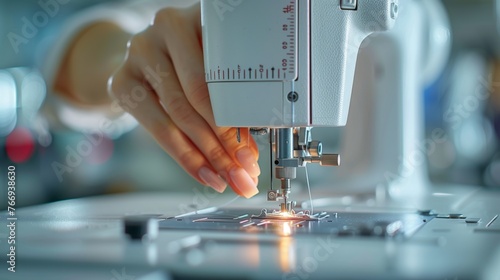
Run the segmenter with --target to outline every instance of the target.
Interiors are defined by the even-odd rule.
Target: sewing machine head
[[[358,51],[364,39],[373,32],[389,30],[395,22],[398,12],[398,0],[272,0],[242,0],[224,1],[202,0],[202,22],[206,77],[215,118],[217,125],[229,127],[249,127],[253,133],[270,133],[275,155],[271,159],[275,167],[275,175],[281,182],[281,189],[268,191],[268,200],[282,199],[280,212],[293,215],[294,202],[290,201],[291,182],[296,176],[296,169],[310,163],[332,166],[340,165],[340,156],[333,154],[323,154],[321,142],[312,140],[311,128],[315,126],[342,126],[346,124]]]

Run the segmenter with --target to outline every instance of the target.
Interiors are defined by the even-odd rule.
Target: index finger
[[[187,98],[193,107],[207,122],[211,127],[224,147],[233,158],[237,162],[248,171],[253,178],[260,174],[260,170],[257,163],[258,153],[258,149],[254,140],[250,137],[242,137],[246,140],[239,143],[236,140],[236,130],[233,128],[222,128],[216,126],[211,105],[206,82],[203,61],[203,52],[201,42],[201,32],[200,9],[200,5],[196,5],[185,11],[186,17],[190,26],[186,27],[186,19],[182,19],[178,13],[170,13],[168,9],[164,11],[166,13],[158,15],[159,26],[164,26],[161,31],[166,49],[175,67],[179,81]],[[183,23],[186,28],[181,29],[175,27]],[[254,155],[250,159],[249,152]],[[169,40],[169,38],[175,38],[175,40]]]

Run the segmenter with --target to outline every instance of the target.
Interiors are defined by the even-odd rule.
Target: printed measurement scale
[[[375,31],[383,31],[389,29],[396,21],[398,0],[340,1],[316,0],[201,0],[205,74],[215,119],[217,125],[227,127],[263,127],[272,128],[295,127],[332,127],[345,126],[348,114],[358,51],[364,39]],[[375,22],[377,29],[370,28]]]
[[[227,56],[219,57],[220,61],[209,63],[206,75],[207,82],[238,81],[294,81],[297,76],[297,22],[297,0],[280,0],[276,1],[256,0],[251,3],[243,1],[230,7],[213,4],[213,9],[219,9],[218,14],[223,26],[225,21],[229,22],[231,17],[246,17],[240,22],[247,22],[246,26],[225,26],[228,30],[219,32],[230,32],[242,35],[241,38],[236,38],[229,43],[225,42],[224,47],[229,49],[223,51]],[[250,34],[244,32],[250,30],[246,27],[251,27]]]

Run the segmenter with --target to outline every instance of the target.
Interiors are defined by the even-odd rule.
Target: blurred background
[[[88,6],[111,1],[97,0],[60,0],[58,13],[47,14],[37,0],[0,0],[0,174],[6,174],[8,166],[14,164],[17,170],[17,206],[24,206],[78,197],[133,191],[176,191],[197,192],[202,191],[201,187],[170,159],[141,127],[131,125],[117,133],[103,133],[97,128],[94,133],[85,133],[70,125],[53,125],[46,104],[52,95],[39,71],[41,60],[66,20]],[[451,183],[477,185],[487,188],[500,189],[500,152],[498,142],[500,138],[500,64],[498,59],[500,54],[500,1],[490,0],[443,0],[451,25],[452,51],[445,70],[422,94],[425,106],[425,123],[428,136],[436,128],[443,128],[448,135],[447,141],[439,144],[435,152],[429,154],[427,160],[430,179],[436,183]],[[267,154],[260,159],[262,172],[261,182],[268,182],[269,166]],[[59,117],[64,119],[85,120],[85,116],[63,112]],[[5,192],[1,192],[0,208],[6,208]],[[0,178],[1,186],[7,180]],[[265,143],[265,139],[257,139],[261,143]],[[261,152],[268,148],[262,145]],[[32,28],[26,27],[31,22]]]
[[[118,1],[86,0],[58,0],[58,10],[52,14],[48,14],[36,0],[22,0],[18,1],[0,0],[0,73],[0,170],[6,171],[9,165],[14,164],[17,170],[17,206],[24,206],[70,198],[133,191],[153,191],[173,189],[192,192],[194,188],[200,188],[199,184],[194,181],[163,152],[149,135],[140,127],[129,124],[123,129],[96,127],[94,133],[83,133],[79,124],[84,122],[88,116],[67,110],[60,110],[56,113],[48,111],[54,108],[45,108],[46,103],[51,102],[52,93],[47,91],[46,84],[39,70],[43,66],[41,62],[65,23],[79,12],[88,7],[105,2],[120,2]],[[1,192],[0,208],[6,208],[6,192]],[[55,116],[60,119],[59,123],[50,121]],[[30,22],[35,28],[26,27]]]

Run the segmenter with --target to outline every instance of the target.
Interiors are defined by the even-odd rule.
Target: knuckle
[[[194,84],[187,95],[191,103],[195,106],[203,105],[206,104],[210,104],[209,94],[207,85],[205,81],[203,80],[202,82],[194,83]]]
[[[144,33],[139,33],[131,37],[128,43],[128,53],[127,60],[129,60],[131,56],[139,55],[151,48],[150,47],[150,42]]]
[[[219,146],[217,146],[209,150],[207,154],[208,158],[211,162],[220,163],[224,161],[224,160],[227,156],[227,154],[223,147]],[[214,164],[214,166],[217,166],[221,164],[219,164]]]
[[[236,136],[237,132],[236,129],[232,128],[224,128],[226,129],[219,134],[219,139],[224,143],[230,143],[228,142],[233,141],[238,137]]]
[[[190,166],[188,165],[192,162],[193,158],[197,157],[198,152],[195,150],[188,150],[183,152],[182,152],[178,155],[177,160],[181,165],[186,166]]]
[[[171,124],[167,121],[160,119],[154,118],[150,118],[148,121],[147,129],[150,134],[154,137],[163,149],[173,157],[177,154],[171,152],[175,151],[175,149],[170,149],[176,145],[175,138],[172,132],[173,128]]]
[[[173,118],[181,122],[185,122],[189,121],[193,113],[191,109],[187,104],[184,98],[180,96],[176,97],[169,97],[165,103],[166,110],[169,115]]]
[[[160,26],[165,27],[163,26],[169,25],[176,21],[180,21],[180,17],[179,10],[175,8],[171,7],[167,7],[158,11],[155,15],[153,22],[154,27],[155,26]]]

